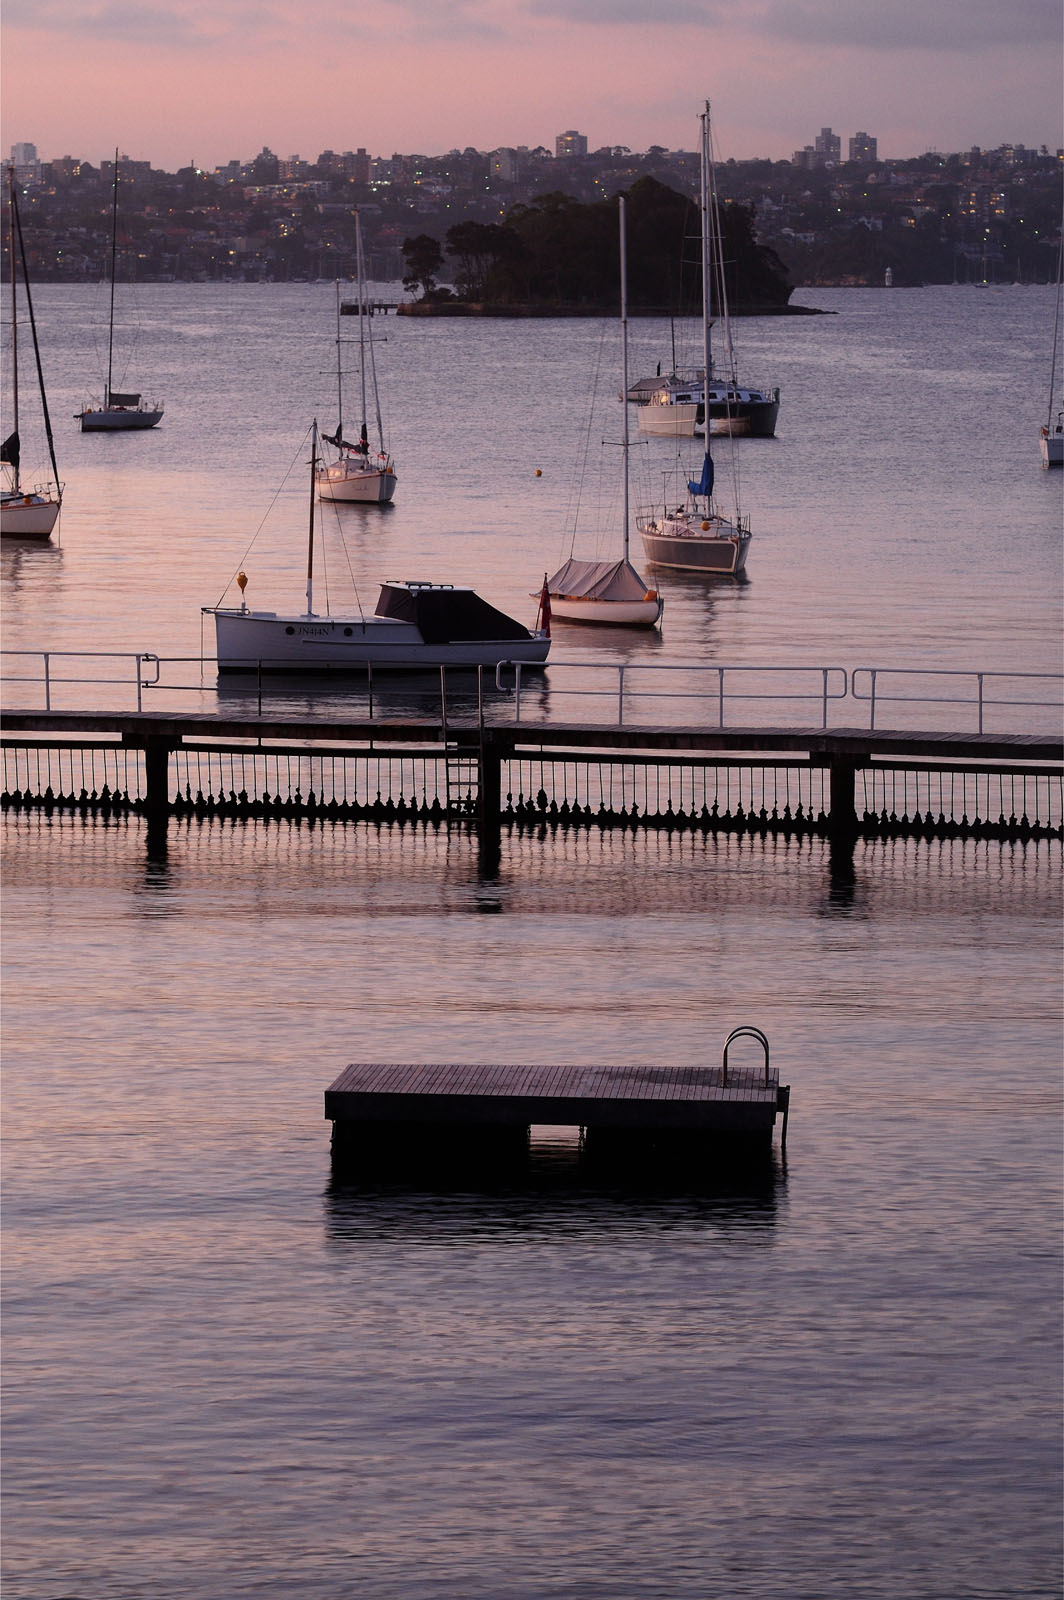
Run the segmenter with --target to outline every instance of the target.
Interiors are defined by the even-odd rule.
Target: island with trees
[[[616,198],[584,202],[558,191],[510,208],[501,224],[466,220],[450,226],[442,242],[426,232],[403,240],[404,288],[418,297],[399,307],[407,315],[548,316],[602,314],[618,310],[619,250]],[[628,189],[628,308],[632,315],[697,315],[701,308],[700,217],[694,200],[651,177],[642,177]],[[736,315],[788,312],[792,286],[776,251],[757,242],[753,210],[733,202],[719,208],[718,225],[729,309]],[[446,268],[451,284],[439,282]]]

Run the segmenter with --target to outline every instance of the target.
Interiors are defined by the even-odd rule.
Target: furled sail
[[[20,441],[18,431],[10,434],[0,446],[0,462],[9,463],[17,472],[20,465]]]
[[[688,490],[695,495],[709,496],[712,492],[714,480],[714,467],[711,457],[707,451],[704,457],[702,473],[698,481],[688,480]]]

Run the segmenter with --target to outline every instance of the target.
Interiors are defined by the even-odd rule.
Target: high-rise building
[[[508,183],[517,183],[519,174],[519,164],[518,153],[515,149],[503,147],[489,153],[489,176]]]
[[[818,165],[824,165],[830,163],[838,163],[841,158],[841,137],[833,133],[830,127],[823,127],[814,142],[814,147]]]
[[[555,142],[555,156],[559,159],[586,157],[588,150],[588,144],[587,137],[574,130],[570,130],[558,135]]]
[[[39,180],[40,164],[36,147],[33,143],[19,142],[11,147],[10,161],[15,170],[15,177],[20,182],[33,182]]]
[[[849,139],[849,161],[868,164],[877,162],[877,139],[862,131],[858,131]]]

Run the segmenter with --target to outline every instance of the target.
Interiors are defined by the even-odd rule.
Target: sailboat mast
[[[54,437],[51,423],[30,285],[30,280],[23,233],[16,192],[13,185],[11,196],[11,208],[14,227],[17,237],[28,319],[38,381],[42,416],[52,469],[57,500],[61,503],[63,490],[60,482],[54,444]],[[13,301],[15,276],[12,240],[12,273]],[[16,402],[15,407],[17,428],[17,371],[15,377]]]
[[[117,250],[117,219],[119,168],[119,152],[116,146],[114,168],[112,217],[112,236],[110,282],[110,299],[107,382],[105,397],[105,408],[109,408],[111,403],[114,309]]]
[[[700,193],[702,274],[703,368],[703,402],[706,449],[707,455],[709,448],[709,409],[708,388],[711,378],[710,339],[711,314],[710,219],[709,190],[709,101],[701,117],[702,135]]]
[[[318,425],[315,417],[312,427],[312,453],[310,463],[310,498],[306,592],[307,616],[313,616],[313,569],[316,489]]]
[[[625,563],[629,558],[629,447],[628,366],[627,270],[626,247],[626,202],[623,193],[619,198],[620,303],[621,342],[622,352],[622,410],[623,420],[622,441],[623,463],[623,552]]]
[[[364,319],[365,315],[364,278],[364,267],[360,215],[356,208],[355,215],[356,247],[356,269],[358,280],[358,313],[361,399],[361,437],[365,436],[367,416],[367,405]]]
[[[342,438],[343,418],[342,373],[341,314],[340,284],[338,278],[335,285],[336,295],[336,337],[337,359],[337,391],[338,401],[336,437],[338,446]]]
[[[13,393],[12,400],[12,431],[16,439],[15,453],[16,459],[11,463],[12,469],[13,489],[18,492],[20,485],[20,477],[18,455],[19,403],[17,339],[17,297],[15,255],[15,170],[12,164],[8,169],[9,177],[9,264],[11,288],[11,342]]]
[[[1056,289],[1053,336],[1047,420],[1046,424],[1047,430],[1052,429],[1058,358],[1060,346],[1060,324],[1062,289],[1062,279],[1064,279],[1064,234],[1060,242],[1055,279]]]

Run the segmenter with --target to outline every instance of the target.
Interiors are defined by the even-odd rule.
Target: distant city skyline
[[[356,10],[323,0],[308,14],[244,0],[102,0],[74,10],[60,0],[6,0],[2,26],[0,146],[33,141],[46,160],[72,154],[98,164],[118,145],[132,157],[168,171],[193,163],[210,170],[267,145],[283,156],[361,147],[381,155],[546,146],[567,130],[579,130],[592,150],[606,146],[695,148],[699,105],[709,96],[721,157],[788,159],[828,124],[847,136],[870,129],[884,159],[1018,143],[1055,148],[1064,143],[1061,95],[1062,19],[1058,0],[1027,0],[1017,9],[990,0],[849,0],[844,8],[834,0],[747,0],[742,7],[700,0],[494,0],[490,10],[468,0],[445,12],[423,0],[371,0]]]
[[[844,151],[843,137],[826,125],[818,131],[813,142],[779,158],[794,166],[810,168],[835,165],[844,162],[873,164],[880,160],[913,160],[925,155],[964,155],[975,148],[987,154],[997,150],[1060,153],[1059,146],[1031,145],[1008,139],[993,147],[975,144],[958,151],[931,150],[907,152],[893,157],[879,156],[877,137],[862,129],[847,137]],[[357,167],[365,168],[362,181],[370,181],[372,167],[396,157],[438,160],[473,147],[453,147],[446,151],[367,152],[363,146],[357,152],[325,150],[312,153],[292,152],[285,157],[264,145],[257,151],[245,152],[212,165],[196,161],[196,170],[212,174],[250,167],[267,158],[279,163],[282,177],[296,177],[295,168],[313,167],[327,156],[329,169],[358,177]],[[628,146],[592,147],[586,137],[573,128],[553,137],[553,151],[546,142],[536,146],[501,146],[478,152],[490,160],[492,176],[517,179],[523,154],[535,153],[539,159],[552,156],[559,161],[596,155],[598,149],[631,149],[634,156],[647,153]],[[65,169],[72,160],[99,169],[111,170],[114,151],[96,159],[81,152],[66,150],[62,154],[44,155],[33,141],[19,141],[10,146],[6,160],[27,178],[31,169],[49,166]],[[120,161],[161,171],[176,171],[190,164],[186,161],[173,168],[162,167],[119,147]],[[692,153],[693,147],[679,146],[669,153]]]

